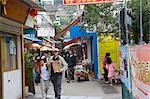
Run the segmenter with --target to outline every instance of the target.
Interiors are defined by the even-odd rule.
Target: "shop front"
[[[81,30],[79,26],[71,26],[70,31],[70,38],[74,40],[70,41],[70,43],[79,43],[82,45],[77,47],[76,48],[76,52],[78,52],[79,59],[87,60],[89,62],[87,63],[93,64],[94,77],[97,79],[98,77],[98,59],[97,55],[98,57],[97,52],[97,33],[88,33],[84,30]],[[67,43],[66,44],[67,46]]]
[[[20,24],[10,20],[0,17],[1,20],[0,25],[0,53],[1,57],[0,61],[1,67],[1,80],[2,78],[1,87],[1,97],[2,95],[1,99],[9,99],[11,97],[14,99],[22,97],[22,63],[21,58],[22,60],[21,47],[21,26]],[[15,88],[15,92],[14,90]]]
[[[28,13],[30,10],[31,6],[26,3],[22,0],[1,0],[0,3],[0,56],[1,54],[0,61],[0,99],[11,99],[18,99],[23,97],[24,95],[24,71],[23,50],[23,28],[25,27],[23,27],[26,21],[28,14]],[[27,0],[25,1],[30,1],[28,0]]]

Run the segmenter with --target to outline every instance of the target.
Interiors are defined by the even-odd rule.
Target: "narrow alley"
[[[105,84],[104,82],[100,80],[90,81],[74,81],[70,83],[67,83],[64,78],[62,85],[62,99],[122,99],[121,96],[121,89],[120,85],[115,85],[111,87],[110,88],[109,84]],[[24,99],[40,99],[42,98],[40,88],[40,86],[36,85],[36,94],[34,97],[32,94],[30,95],[26,98]],[[47,99],[55,99],[54,96],[54,94],[52,85],[51,83],[50,88],[48,94],[48,95]]]

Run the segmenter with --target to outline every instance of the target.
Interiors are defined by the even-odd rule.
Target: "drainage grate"
[[[113,86],[105,85],[101,87],[103,88],[105,94],[111,94],[118,93],[118,92]]]

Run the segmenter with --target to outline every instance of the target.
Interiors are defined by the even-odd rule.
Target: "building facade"
[[[17,99],[21,98],[25,96],[24,91],[25,93],[25,88],[24,63],[23,44],[23,29],[26,22],[27,17],[32,7],[37,8],[38,8],[38,5],[36,1],[34,0],[10,0],[6,2],[6,0],[1,0],[0,5],[0,48],[0,91],[0,99],[11,99]]]

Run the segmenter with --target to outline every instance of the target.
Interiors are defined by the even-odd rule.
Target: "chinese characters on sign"
[[[142,46],[138,45],[140,46],[134,46],[129,48],[130,56],[131,54],[130,59],[130,61],[132,73],[132,90],[133,94],[136,98],[137,99],[150,99],[150,45],[140,45]]]
[[[98,3],[102,3],[115,2],[120,0],[64,0],[64,4],[66,5],[70,5],[83,4],[89,4]]]

